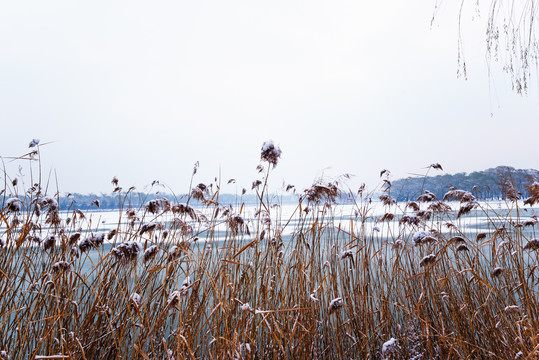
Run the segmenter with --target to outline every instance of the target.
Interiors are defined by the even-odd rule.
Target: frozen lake
[[[291,237],[300,221],[305,225],[305,219],[312,222],[318,216],[325,216],[326,224],[347,232],[353,227],[355,232],[361,231],[362,235],[377,241],[396,234],[409,232],[412,227],[404,227],[399,221],[405,215],[412,216],[416,214],[402,202],[387,207],[380,202],[373,203],[334,205],[331,209],[299,207],[297,204],[273,205],[264,211],[266,217],[271,219],[270,229],[285,238]],[[491,232],[503,226],[508,228],[516,224],[517,216],[520,223],[533,220],[533,216],[539,211],[538,207],[531,208],[519,202],[517,211],[515,204],[499,201],[480,202],[480,207],[457,219],[456,213],[461,205],[457,202],[448,202],[452,210],[446,213],[435,214],[430,220],[425,221],[426,226],[445,234],[450,229],[470,237],[479,232]],[[169,212],[155,216],[140,208],[136,213],[137,221],[130,226],[125,210],[94,210],[85,212],[61,211],[60,217],[67,233],[82,232],[82,239],[86,233],[94,234],[107,233],[112,230],[129,232],[129,229],[137,229],[144,223],[155,223],[166,228],[179,216]],[[195,211],[209,220],[204,222],[182,219],[193,228],[191,240],[205,241],[208,234],[207,229],[211,230],[211,240],[216,241],[222,240],[227,229],[226,217],[222,217],[223,208],[215,218],[215,206],[194,206]],[[232,214],[238,214],[241,210],[241,216],[251,229],[251,233],[256,232],[258,206],[246,205],[247,206],[230,209]],[[41,222],[40,236],[44,238],[53,230],[47,225]],[[522,226],[522,234],[535,237],[535,226],[526,227]],[[393,221],[380,221],[386,213],[394,214]],[[5,221],[0,229],[0,233],[3,237],[6,230]],[[429,204],[421,204],[421,209],[425,209]]]

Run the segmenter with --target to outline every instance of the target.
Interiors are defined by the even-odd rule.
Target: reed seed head
[[[433,254],[431,254],[424,257],[423,258],[420,263],[421,268],[422,267],[427,266],[430,264],[434,263],[436,259],[436,256]]]
[[[31,148],[35,147],[39,144],[40,140],[41,139],[32,139],[30,142],[28,147]]]
[[[234,215],[227,218],[226,223],[229,229],[233,235],[236,235],[241,232],[246,232],[247,225],[244,220],[240,215]]]
[[[43,248],[45,251],[50,249],[54,248],[54,247],[56,243],[56,237],[53,235],[49,235],[51,236],[47,236],[43,242]]]
[[[196,200],[202,201],[205,199],[205,195],[209,195],[209,189],[205,184],[201,183],[192,189],[191,193],[191,197],[195,199]]]
[[[404,248],[405,244],[403,240],[400,239],[393,242],[395,243],[392,244],[392,248],[395,250]]]
[[[175,204],[177,205],[173,205],[171,209],[174,214],[180,214],[178,215],[187,214],[191,219],[195,220],[198,218],[196,213],[194,209],[188,205],[182,204]]]
[[[427,190],[425,190],[423,194],[418,197],[416,201],[419,202],[431,202],[437,200],[437,198],[435,194]]]
[[[138,293],[134,292],[130,297],[130,299],[138,308],[141,304],[141,297]]]
[[[497,277],[501,275],[503,271],[503,268],[499,267],[496,267],[496,268],[492,270],[491,275],[493,277]]]
[[[466,243],[466,239],[464,237],[460,236],[455,236],[449,239],[451,240],[448,240],[452,243],[458,244],[462,244]]]
[[[280,148],[274,144],[275,143],[271,140],[267,140],[269,141],[264,142],[261,149],[261,161],[265,161],[271,164],[272,164],[274,168],[276,166],[278,162],[282,152]]]
[[[442,201],[434,201],[429,205],[427,209],[432,211],[435,213],[443,213],[451,211],[451,207],[447,204]]]
[[[342,194],[336,184],[330,182],[325,185],[320,182],[315,182],[310,188],[305,190],[305,195],[308,201],[313,203],[318,204],[323,201],[327,203],[335,203],[337,198]]]
[[[436,241],[436,239],[431,233],[424,231],[419,231],[414,234],[413,239],[414,242],[416,246],[423,245],[423,244],[432,243]]]
[[[151,223],[146,223],[141,226],[139,233],[141,236],[146,232],[151,233],[156,229],[157,224],[153,222],[149,222]]]
[[[339,297],[332,300],[331,301],[329,305],[329,309],[328,309],[330,314],[339,309],[343,307],[344,303],[342,298]]]
[[[22,201],[18,198],[10,198],[6,201],[6,205],[5,207],[9,214],[10,213],[20,212],[21,208],[21,205]]]
[[[258,189],[258,188],[262,183],[262,181],[258,180],[257,180],[252,183],[252,187],[251,190],[256,189],[254,188]]]
[[[524,205],[527,205],[532,206],[536,203],[539,203],[539,182],[534,178],[530,178],[529,180],[529,184],[525,187],[530,197],[529,198],[524,200]]]
[[[147,262],[155,257],[158,249],[156,245],[152,245],[145,250],[143,254],[143,261],[146,262]]]
[[[441,165],[442,164],[436,163],[431,164],[429,167],[434,168],[432,169],[436,169],[442,171],[443,171],[443,169]]]
[[[117,229],[112,229],[112,231],[111,229],[107,235],[107,240],[110,240],[115,237],[117,233]]]
[[[457,218],[459,218],[463,215],[469,214],[471,211],[472,210],[478,207],[480,205],[475,201],[471,201],[467,203],[460,206],[459,211],[457,215]]]
[[[169,249],[168,256],[168,261],[172,261],[176,259],[180,256],[181,252],[178,246],[173,246]]]
[[[135,241],[129,241],[121,244],[111,250],[111,253],[115,256],[117,260],[126,263],[132,261],[136,261],[142,249],[140,244]]]
[[[90,250],[91,248],[95,248],[102,244],[103,244],[105,237],[104,233],[99,235],[92,235],[80,241],[78,245],[81,252],[84,252]]]
[[[399,224],[402,225],[408,224],[409,225],[413,226],[417,226],[420,224],[420,220],[418,217],[414,216],[404,215],[399,220]]]
[[[462,190],[461,190],[456,189],[448,191],[445,195],[444,194],[443,201],[452,200],[460,201],[462,203],[467,202],[471,202],[476,200],[474,196],[473,196],[471,192]]]
[[[395,199],[391,198],[388,194],[382,194],[379,198],[382,202],[384,205],[389,206],[394,205],[397,203]]]
[[[71,265],[68,262],[64,261],[59,261],[59,262],[54,263],[52,267],[53,271],[57,272],[57,273],[65,271],[69,269]]]
[[[469,248],[464,244],[462,244],[458,246],[456,250],[457,252],[464,251],[469,251]]]
[[[388,359],[393,358],[397,356],[400,349],[400,348],[396,339],[395,338],[391,338],[391,339],[384,343],[382,347],[382,356],[384,359]]]
[[[79,240],[81,236],[81,233],[79,232],[77,232],[70,235],[68,241],[69,245],[75,245]]]
[[[528,241],[526,245],[524,247],[525,250],[539,250],[539,239],[535,238],[533,239]]]
[[[394,214],[390,213],[385,213],[380,220],[381,221],[383,222],[386,221],[388,222],[393,220],[395,216]]]
[[[176,307],[179,303],[181,299],[181,295],[179,291],[173,291],[170,295],[167,302],[167,308]]]
[[[478,233],[476,236],[476,242],[477,242],[481,241],[485,239],[487,235],[486,233],[482,232],[483,233]]]

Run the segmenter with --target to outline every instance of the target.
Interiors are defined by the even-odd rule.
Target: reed
[[[167,199],[149,201],[139,209],[123,209],[125,197],[116,178],[111,182],[119,196],[119,216],[117,228],[105,233],[81,210],[61,212],[54,197],[48,196],[39,182],[25,190],[6,176],[1,215],[3,227],[0,255],[0,358],[5,359],[258,359],[367,359],[530,358],[538,356],[539,342],[537,252],[539,240],[533,238],[537,220],[528,210],[537,200],[536,185],[531,181],[533,199],[525,206],[510,195],[503,210],[476,202],[472,194],[453,189],[442,200],[427,191],[414,202],[404,204],[393,201],[389,177],[381,184],[383,216],[371,216],[376,191],[349,191],[343,183],[346,177],[330,182],[320,180],[298,197],[293,217],[283,218],[279,198],[271,196],[267,181],[281,154],[280,148],[269,142],[262,147],[260,178],[255,180],[258,199],[254,216],[249,217],[243,204],[219,204],[219,187],[202,184],[190,188],[186,203],[170,203]],[[336,202],[344,190],[349,193],[353,210],[344,217],[337,214],[339,206]],[[487,226],[464,227],[462,219],[475,214],[488,217]],[[203,202],[201,207],[189,205],[192,198]]]

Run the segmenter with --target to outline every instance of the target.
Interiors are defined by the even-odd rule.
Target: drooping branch
[[[539,55],[539,44],[536,24],[539,19],[538,6],[539,0],[491,0],[487,8],[481,7],[478,0],[474,4],[474,13],[487,12],[487,20],[485,32],[487,66],[490,70],[493,63],[499,63],[503,69],[510,77],[513,90],[520,94],[527,94],[530,79],[533,72],[537,74]],[[457,75],[466,77],[466,63],[463,48],[463,36],[467,35],[462,33],[462,20],[468,14],[469,8],[464,6],[467,0],[461,0],[458,12],[458,51],[457,55],[458,63]],[[436,0],[433,21],[437,16],[443,0]]]

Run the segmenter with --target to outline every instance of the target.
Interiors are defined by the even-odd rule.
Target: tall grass
[[[346,217],[336,216],[342,184],[317,182],[301,195],[291,218],[283,218],[278,198],[269,195],[267,180],[280,155],[269,146],[262,148],[262,160],[266,163],[254,188],[259,196],[254,217],[249,217],[241,200],[236,206],[219,204],[219,192],[203,184],[191,188],[190,194],[203,202],[203,207],[192,207],[190,198],[183,204],[154,199],[139,209],[122,209],[116,229],[105,233],[80,210],[59,211],[56,199],[47,196],[39,183],[19,194],[19,186],[6,177],[1,217],[4,227],[0,257],[0,359],[115,359],[216,359],[241,358],[310,359],[390,358],[401,359],[492,358],[507,359],[536,357],[539,347],[537,253],[539,241],[532,239],[537,221],[516,199],[508,199],[505,211],[489,209],[487,204],[480,204],[468,193],[449,192],[445,201],[422,195],[421,202],[398,204],[391,199],[389,180],[381,197],[386,215],[371,216],[374,192],[350,193],[354,209]],[[469,213],[489,217],[485,228],[464,227],[462,220]],[[113,179],[121,209],[127,194],[118,189],[118,179]]]

